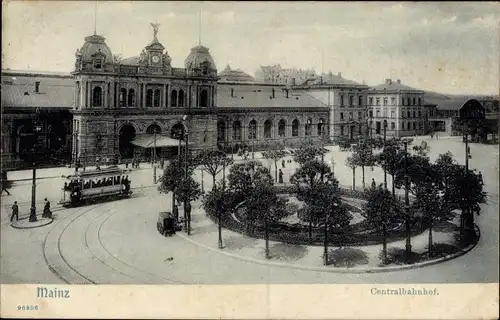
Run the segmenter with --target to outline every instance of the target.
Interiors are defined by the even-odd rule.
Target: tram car
[[[71,175],[65,176],[66,180],[62,189],[62,194],[60,204],[65,207],[78,205],[88,202],[101,201],[109,199],[113,199],[129,197],[132,193],[131,188],[131,182],[128,177],[129,170],[124,170],[114,166],[99,170],[95,170],[75,172]]]

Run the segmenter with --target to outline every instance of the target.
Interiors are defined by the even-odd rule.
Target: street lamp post
[[[153,182],[155,185],[157,181],[156,166],[156,140],[157,136],[155,135],[157,134],[156,127],[153,132],[154,138],[153,155]]]
[[[184,177],[187,184],[188,174],[188,154],[189,134],[186,128],[186,132],[185,137],[186,137],[185,146],[185,164],[184,162],[185,168],[184,172],[185,176]],[[185,216],[186,214],[185,221],[187,222],[186,231],[187,229],[187,234],[190,235],[190,230],[191,226],[190,222],[190,216],[191,214],[190,209],[188,210],[185,209],[191,206],[188,199],[185,199],[184,208]]]
[[[40,111],[37,107],[36,113],[36,117],[33,124],[34,138],[34,144],[32,150],[33,167],[32,172],[32,183],[31,204],[30,211],[29,222],[37,222],[36,209],[36,149],[38,141],[38,134],[42,131],[42,127],[39,121],[39,115]]]
[[[387,120],[384,120],[383,124],[384,126],[383,145],[385,149],[386,143],[386,138],[387,124]],[[384,186],[386,190],[387,188],[387,173],[385,163],[384,164]]]
[[[74,144],[74,166],[76,173],[78,170],[78,132],[76,129],[74,133],[73,132],[74,140],[73,138]]]

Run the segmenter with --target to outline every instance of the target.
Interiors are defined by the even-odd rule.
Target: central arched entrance
[[[130,124],[126,124],[120,129],[119,134],[119,149],[120,155],[122,159],[131,158],[134,156],[134,145],[130,142],[135,138],[136,134],[136,131],[134,127]]]

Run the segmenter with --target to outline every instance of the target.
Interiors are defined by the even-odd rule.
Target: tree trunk
[[[353,178],[352,183],[353,181],[352,188],[354,191],[355,189],[355,168],[352,169],[353,174]]]
[[[382,226],[383,236],[383,243],[382,241],[383,249],[383,264],[386,265],[387,263],[387,232],[386,225],[384,222]]]
[[[395,179],[394,174],[390,175],[392,176],[392,193],[394,197],[395,195]]]
[[[407,258],[408,260],[411,254],[411,234],[410,221],[409,217],[406,217],[405,225],[406,237],[406,252]]]
[[[216,186],[216,175],[211,176],[213,177],[213,183],[212,190],[215,190]]]
[[[309,240],[312,241],[312,221],[310,221],[309,224]]]
[[[328,225],[329,224],[325,223],[324,232],[324,256],[323,254],[324,261],[323,261],[325,266],[328,265]]]
[[[274,162],[275,166],[275,182],[278,182],[278,172],[277,165],[277,161]]]
[[[363,191],[365,188],[365,168],[366,167],[362,166],[362,181]]]
[[[267,215],[266,213],[265,220],[265,253],[266,259],[270,259],[269,248],[269,239],[268,226],[268,222]]]
[[[428,241],[428,245],[429,257],[432,256],[433,250],[432,246],[433,246],[432,229],[433,226],[432,219],[430,219],[429,224],[429,230]]]

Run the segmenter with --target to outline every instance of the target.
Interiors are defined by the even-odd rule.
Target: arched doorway
[[[119,151],[122,158],[122,159],[131,158],[134,156],[134,146],[131,142],[135,137],[136,136],[136,132],[135,128],[131,125],[130,124],[126,124],[120,129],[119,134]]]

